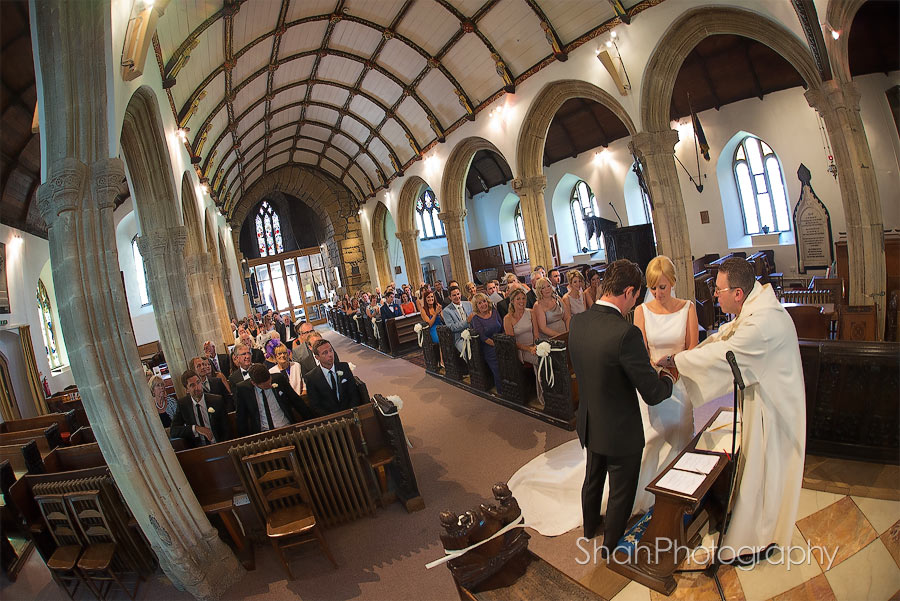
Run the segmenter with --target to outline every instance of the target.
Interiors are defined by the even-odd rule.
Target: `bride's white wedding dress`
[[[540,455],[518,470],[507,482],[522,511],[526,524],[546,536],[557,536],[582,525],[581,490],[585,474],[586,453],[577,438]],[[639,400],[644,427],[645,443],[636,497],[632,514],[645,513],[653,504],[654,496],[644,489],[677,455],[693,437],[693,412],[683,384],[680,380],[674,384],[672,397],[653,407]],[[651,360],[654,364],[659,358],[684,350],[685,335],[690,303],[685,303],[681,309],[671,314],[656,314],[643,307],[644,320]],[[608,479],[600,512],[605,513],[608,491]]]

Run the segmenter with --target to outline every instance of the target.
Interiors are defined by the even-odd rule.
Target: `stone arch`
[[[398,203],[398,213],[396,222],[398,227],[396,237],[400,240],[409,284],[415,288],[419,279],[413,280],[413,274],[421,274],[421,266],[418,248],[418,237],[419,233],[415,225],[414,213],[416,200],[426,187],[430,187],[420,176],[411,176],[406,179],[400,193]]]
[[[481,137],[469,137],[458,143],[453,149],[447,159],[442,179],[440,201],[442,208],[440,215],[445,227],[453,277],[461,282],[473,280],[470,258],[465,234],[464,221],[466,215],[465,202],[465,187],[466,177],[473,158],[478,151],[487,150],[495,153],[509,163],[493,143]]]
[[[385,204],[379,200],[376,204],[373,214],[371,231],[374,256],[376,266],[377,278],[379,286],[384,289],[391,280],[391,265],[388,254],[389,242],[386,237],[386,229],[385,231],[387,217],[390,213]]]
[[[135,91],[126,107],[121,134],[121,151],[126,164],[141,232],[138,243],[145,265],[148,287],[163,351],[172,374],[179,374],[187,368],[187,360],[203,346],[195,331],[194,309],[189,290],[184,256],[188,229],[179,220],[180,211],[173,174],[157,99],[149,86],[142,86]],[[177,391],[182,394],[181,385],[175,377]]]
[[[230,222],[237,224],[242,224],[251,208],[270,192],[282,192],[295,197],[308,206],[320,217],[325,228],[324,236],[327,251],[323,257],[328,267],[337,266],[341,272],[344,286],[351,290],[369,287],[370,281],[359,217],[353,197],[349,189],[331,175],[312,166],[291,164],[266,173],[253,183],[241,197],[231,211]],[[239,227],[232,230],[235,247],[239,248]]]
[[[741,8],[713,6],[696,8],[687,11],[673,23],[660,39],[648,62],[643,76],[641,100],[643,130],[649,132],[661,132],[669,129],[671,100],[675,82],[683,62],[696,45],[707,37],[720,34],[732,34],[752,39],[766,45],[779,54],[795,68],[810,88],[818,88],[821,84],[821,79],[812,56],[804,43],[783,26],[760,14]]]
[[[824,36],[826,46],[833,75],[842,82],[850,82],[852,78],[849,63],[849,35],[855,16],[866,0],[830,0],[826,9],[826,22],[835,30],[842,33],[836,41],[829,35]]]

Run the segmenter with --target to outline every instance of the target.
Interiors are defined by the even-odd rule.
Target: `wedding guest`
[[[424,298],[421,304],[420,314],[429,332],[431,339],[434,344],[438,344],[437,326],[442,324],[443,322],[440,316],[443,308],[437,301],[436,295],[436,291],[428,291],[424,293]]]
[[[497,394],[501,394],[501,379],[499,373],[499,365],[493,339],[494,335],[503,331],[503,326],[499,314],[487,296],[482,293],[476,293],[473,298],[474,311],[471,321],[471,328],[478,334],[483,356],[493,375]]]
[[[303,394],[303,385],[302,370],[300,364],[291,360],[290,352],[284,344],[279,344],[273,349],[276,364],[269,369],[270,373],[283,373],[287,378],[291,386],[298,395]]]
[[[161,422],[164,428],[170,427],[177,408],[177,401],[174,395],[167,395],[165,389],[165,383],[161,376],[154,375],[150,378],[148,383],[155,406]]]
[[[537,268],[531,273],[530,277],[531,289],[527,291],[526,297],[527,301],[527,307],[532,309],[538,298],[534,289],[538,281],[544,276],[542,268]]]
[[[532,316],[536,324],[540,336],[552,338],[568,331],[569,316],[566,308],[557,296],[550,281],[546,278],[539,278],[535,285],[534,291],[538,299],[532,308]]]
[[[234,406],[229,384],[222,374],[217,371],[214,375],[211,371],[211,363],[204,357],[195,357],[190,360],[189,364],[191,368],[199,377],[201,386],[204,392],[221,397],[227,411],[234,411]]]
[[[474,283],[470,281],[465,284],[465,288],[466,298],[471,303],[477,291],[477,287]]]
[[[531,364],[535,374],[537,395],[537,408],[544,408],[544,403],[541,384],[537,369],[539,361],[535,351],[535,341],[538,336],[537,326],[532,316],[532,309],[527,308],[526,294],[523,288],[515,285],[505,299],[509,302],[509,311],[503,321],[504,333],[515,338],[520,362]]]
[[[492,280],[486,284],[486,294],[491,302],[495,307],[504,298],[499,291],[499,282],[496,280]]]
[[[590,269],[587,273],[586,279],[587,287],[584,293],[585,295],[585,303],[586,307],[589,307],[595,303],[600,298],[602,277],[597,269]]]
[[[441,306],[445,306],[449,301],[449,296],[443,288],[443,284],[440,280],[436,280],[434,284],[434,289],[436,300]]]
[[[450,289],[450,297],[451,301],[444,309],[441,313],[442,318],[444,322],[454,335],[454,344],[458,352],[461,352],[463,348],[463,342],[461,338],[462,331],[468,328],[470,319],[469,318],[473,310],[471,303],[467,301],[462,301],[462,294],[460,289],[456,285]]]
[[[401,302],[400,307],[403,315],[408,315],[416,313],[416,305],[411,301],[409,293],[405,291],[401,293]]]
[[[385,293],[385,304],[380,307],[380,314],[383,320],[387,321],[387,320],[401,316],[402,312],[401,308],[394,301],[395,294],[393,289]]]
[[[548,278],[553,286],[555,291],[557,295],[561,298],[567,293],[567,286],[561,283],[561,274],[558,268],[551,268],[548,275]]]
[[[584,289],[584,278],[580,271],[574,269],[567,272],[567,278],[568,282],[567,291],[562,298],[562,302],[566,307],[570,318],[575,315],[584,311],[590,306],[586,301]]]

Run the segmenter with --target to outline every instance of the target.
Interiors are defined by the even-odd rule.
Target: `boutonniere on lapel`
[[[212,407],[208,407],[207,411],[208,411],[209,414],[213,414],[215,413],[215,409]]]
[[[272,386],[272,388],[277,390],[278,386],[278,384],[277,383],[273,383]]]
[[[344,375],[344,372],[340,370],[338,370],[337,373],[338,376],[340,377]]]

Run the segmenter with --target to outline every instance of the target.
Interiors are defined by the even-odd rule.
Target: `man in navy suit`
[[[441,314],[444,321],[447,326],[454,334],[454,343],[458,351],[462,353],[463,345],[461,337],[461,333],[469,327],[469,317],[472,313],[472,306],[470,302],[461,300],[461,291],[458,286],[450,287],[450,303],[442,310]]]
[[[358,406],[368,399],[361,399],[355,379],[347,363],[336,363],[332,345],[329,341],[322,339],[316,342],[313,347],[314,354],[319,364],[319,368],[313,370],[305,376],[305,380],[309,402],[312,409],[323,415],[328,415]]]
[[[250,378],[238,384],[234,393],[236,409],[236,425],[239,436],[245,436],[282,427],[317,417],[316,412],[309,408],[291,386],[284,373],[271,373],[263,364],[252,364],[249,370]]]
[[[381,306],[380,311],[382,319],[386,321],[389,319],[402,316],[402,311],[399,306],[394,303],[394,298],[395,294],[392,289],[385,294],[385,303]]]
[[[225,441],[232,438],[231,428],[224,402],[220,396],[205,393],[199,375],[192,370],[186,370],[181,377],[181,381],[188,394],[178,400],[178,409],[173,418],[170,433],[171,438],[182,438],[190,446],[201,446]]]

